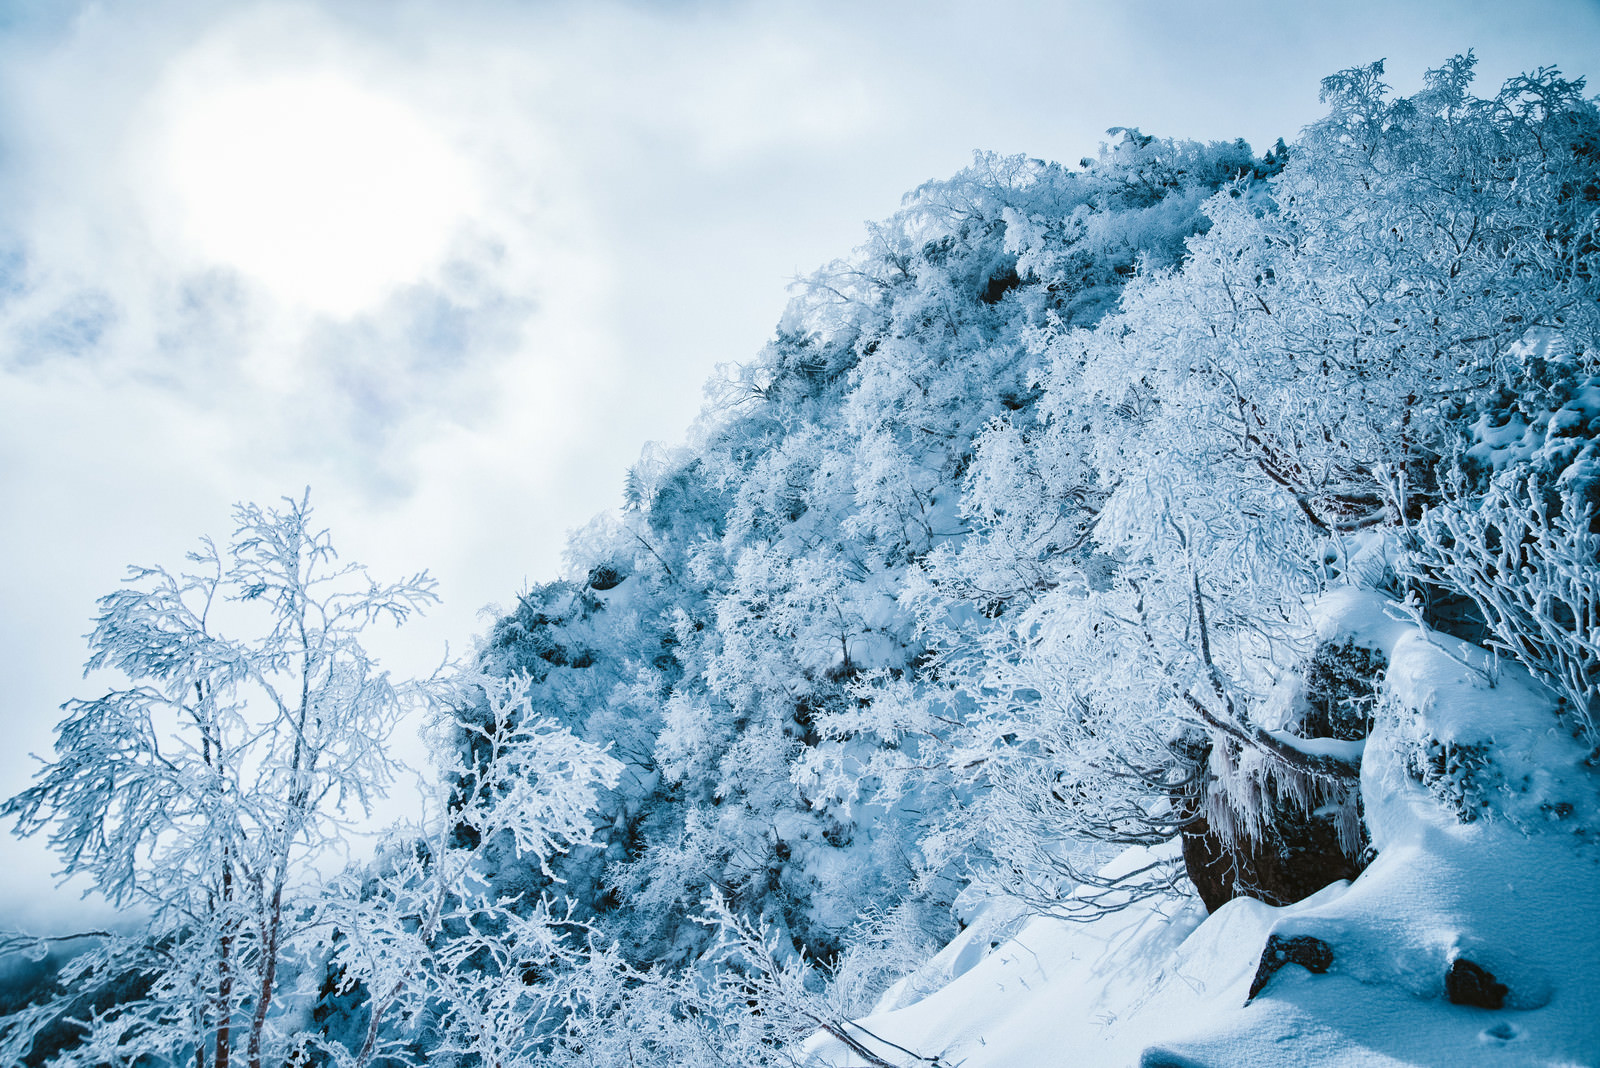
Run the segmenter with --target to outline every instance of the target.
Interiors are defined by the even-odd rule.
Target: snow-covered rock
[[[1020,1065],[1264,1068],[1286,1065],[1600,1065],[1600,854],[1600,774],[1584,762],[1585,749],[1557,717],[1554,699],[1516,666],[1495,663],[1479,649],[1399,620],[1379,594],[1344,589],[1322,599],[1315,611],[1319,639],[1353,638],[1388,657],[1379,721],[1365,751],[1361,784],[1364,808],[1378,856],[1360,876],[1283,909],[1239,898],[1207,918],[1194,900],[1145,900],[1085,923],[1036,916],[973,964],[974,939],[964,936],[946,952],[964,960],[947,985],[919,1001],[862,1020],[864,1042],[891,1063],[913,1063],[907,1053],[966,1068],[1010,1068]],[[1289,962],[1264,971],[1258,994],[1250,996],[1268,939],[1318,939],[1331,953],[1320,974]],[[820,1064],[860,1065],[820,1040],[809,1050]],[[1499,1010],[1451,1002],[1494,999],[1496,984],[1505,988]],[[1441,763],[1440,752],[1481,753],[1481,759]],[[1474,998],[1465,988],[1475,983],[1489,996]]]

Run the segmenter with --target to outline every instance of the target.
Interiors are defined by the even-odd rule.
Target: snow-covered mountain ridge
[[[1580,85],[1546,69],[1475,98],[1470,57],[1456,57],[1411,98],[1390,98],[1377,64],[1324,80],[1329,117],[1258,158],[1243,144],[1197,145],[1115,128],[1116,144],[1076,167],[984,155],[956,178],[923,186],[855,252],[802,285],[765,353],[708,385],[708,408],[684,447],[648,449],[629,476],[627,509],[574,536],[569,582],[536,589],[495,631],[483,659],[491,671],[533,670],[550,714],[640,755],[609,803],[606,855],[573,853],[562,873],[636,967],[701,978],[725,1001],[635,978],[637,996],[575,1004],[569,1063],[783,1063],[798,1042],[813,1060],[900,1063],[1126,1063],[1170,1045],[1170,1063],[1446,1063],[1484,1057],[1561,1064],[1598,1060],[1581,977],[1593,888],[1597,659],[1596,417],[1589,384],[1599,366],[1597,114]],[[1453,956],[1534,974],[1501,1010],[1456,1008],[1442,998]],[[1302,926],[1332,960],[1317,977],[1287,966],[1245,1007],[1269,934]],[[1039,917],[975,963],[978,927],[1021,908]],[[741,934],[705,919],[708,900],[752,925]],[[724,1026],[689,1036],[681,1024],[720,1014]],[[1515,931],[1567,932],[1522,948]],[[1515,1007],[1548,983],[1547,1007]],[[1497,1032],[1495,1012],[1531,1014]]]
[[[1199,144],[1116,127],[1099,155],[1070,166],[996,154],[912,192],[856,251],[805,280],[762,353],[717,375],[685,444],[648,447],[628,474],[623,507],[571,534],[565,578],[523,590],[484,636],[462,681],[391,690],[344,631],[340,675],[308,650],[304,581],[308,501],[252,516],[216,568],[249,602],[272,590],[287,619],[263,646],[220,643],[205,628],[214,580],[142,571],[158,588],[107,597],[96,639],[141,686],[73,707],[66,757],[6,809],[36,830],[62,823],[115,887],[156,885],[166,921],[85,966],[117,1008],[73,1045],[73,993],[0,1022],[0,1052],[65,1068],[118,1057],[221,1064],[231,1033],[295,1065],[797,1066],[1600,1064],[1600,929],[1600,112],[1580,81],[1543,68],[1476,97],[1470,54],[1427,73],[1422,92],[1394,99],[1376,63],[1324,79],[1325,118],[1259,156],[1242,142]],[[288,875],[333,821],[320,800],[390,773],[377,738],[402,692],[432,703],[442,770],[435,814],[329,885]],[[126,818],[99,771],[104,737],[121,739],[116,770],[182,801],[180,867],[140,860],[148,826]],[[299,663],[298,712],[255,729],[237,689]],[[191,733],[185,751],[148,745],[151,703]],[[263,748],[287,793],[212,755]],[[363,720],[340,695],[345,678],[370,681]],[[263,789],[263,817],[214,822]],[[330,729],[313,759],[300,739]]]

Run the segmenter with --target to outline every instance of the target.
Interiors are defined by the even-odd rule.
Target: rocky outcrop
[[[1315,974],[1324,974],[1334,962],[1334,953],[1329,943],[1309,935],[1283,936],[1274,933],[1268,937],[1247,997],[1247,1003],[1258,995],[1280,969],[1289,964],[1296,964]]]

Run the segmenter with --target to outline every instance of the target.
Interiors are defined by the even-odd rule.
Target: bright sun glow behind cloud
[[[207,92],[176,95],[169,104],[159,178],[173,199],[170,209],[186,250],[208,265],[231,267],[261,284],[275,299],[321,312],[344,316],[372,306],[392,288],[423,276],[445,253],[455,229],[475,205],[472,172],[421,116],[405,105],[334,74],[294,74],[240,81]]]

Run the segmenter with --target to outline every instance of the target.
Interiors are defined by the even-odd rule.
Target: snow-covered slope
[[[1386,653],[1385,703],[1363,763],[1362,800],[1379,855],[1359,878],[1282,909],[1238,898],[1207,918],[1195,900],[1142,901],[1087,923],[1035,916],[1009,936],[994,914],[981,915],[920,974],[950,981],[914,1003],[861,1020],[864,1042],[893,1064],[914,1063],[908,1053],[965,1068],[1009,1068],[1020,1065],[1120,1066],[1437,1065],[1595,1065],[1600,1063],[1600,851],[1597,841],[1596,775],[1579,743],[1559,727],[1550,698],[1520,670],[1486,661],[1481,650],[1391,619],[1377,595],[1341,590],[1320,605],[1323,637],[1348,636]],[[839,1048],[818,1041],[810,1051],[823,1063],[860,1066]],[[1493,741],[1493,763],[1442,757]],[[1499,1009],[1454,1002],[1495,1000]],[[1456,769],[1434,777],[1434,765]]]

